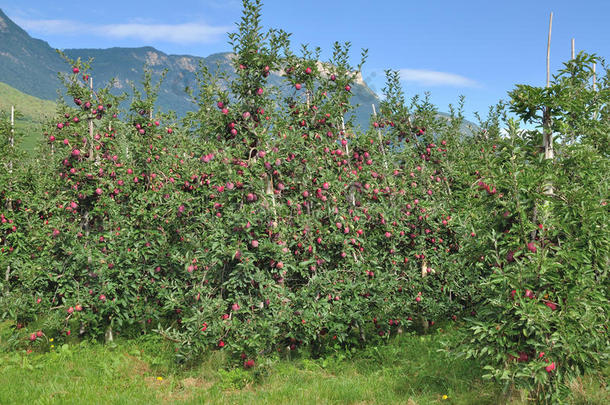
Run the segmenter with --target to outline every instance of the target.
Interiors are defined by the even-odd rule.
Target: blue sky
[[[372,89],[380,93],[384,83],[383,69],[400,70],[407,97],[430,90],[433,102],[446,112],[448,103],[456,103],[460,94],[466,96],[466,114],[470,119],[474,111],[485,112],[518,83],[544,86],[546,75],[546,48],[549,13],[554,11],[551,59],[551,69],[555,70],[570,57],[571,38],[575,38],[577,52],[583,50],[606,57],[610,54],[610,0],[594,0],[580,3],[572,0],[472,0],[458,1],[438,0],[368,1],[362,0],[340,1],[314,0],[296,1],[268,0],[263,2],[262,23],[268,28],[280,28],[292,33],[293,50],[298,51],[302,42],[324,49],[323,57],[327,57],[334,41],[351,41],[354,66],[358,63],[361,48],[369,48],[369,58],[363,69],[363,76]],[[145,1],[136,0],[85,2],[57,0],[0,0],[0,8],[34,37],[42,39],[57,48],[92,48],[152,46],[167,53],[203,56],[230,50],[226,34],[240,18],[241,0],[199,0]]]

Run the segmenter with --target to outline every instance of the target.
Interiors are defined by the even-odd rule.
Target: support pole
[[[547,61],[546,67],[547,71],[547,80],[546,84],[547,88],[550,87],[550,54],[551,38],[552,24],[553,16],[553,12],[550,13],[549,29],[548,36],[547,53],[547,57],[546,61]]]
[[[12,160],[14,156],[13,154],[14,144],[14,120],[15,110],[14,106],[11,106],[10,124],[9,143],[11,151],[9,153],[9,173],[12,173],[13,166],[13,162]],[[7,265],[5,273],[5,280],[4,293],[7,294],[9,293],[9,284],[11,269],[10,261]],[[9,195],[7,202],[7,208],[12,211],[12,202]],[[10,179],[9,181],[9,189],[10,187]]]
[[[551,110],[549,106],[544,107],[543,120],[543,139],[544,155],[545,159],[553,159],[554,155],[552,131],[552,125]],[[547,90],[550,86],[550,58],[551,38],[553,14],[551,11],[550,16],[547,49],[547,62],[546,66],[547,72],[547,85],[546,83]],[[548,184],[544,186],[544,193],[547,195],[553,195],[553,189],[552,185]]]
[[[89,129],[89,160],[93,160],[94,158],[94,141],[94,130],[92,113],[90,110],[89,115],[88,121]],[[91,96],[93,96],[93,78],[91,77],[90,76],[89,85],[91,92]],[[93,108],[93,104],[92,102],[92,107],[90,108]]]
[[[379,147],[382,154],[384,158],[384,166],[387,170],[388,164],[385,155],[385,146],[383,142],[383,137],[380,128],[377,128],[378,137],[380,146]],[[376,105],[372,104],[373,115],[377,120],[377,115],[375,106]]]
[[[553,142],[552,138],[551,117],[550,107],[545,107],[543,122],[544,132],[543,136],[544,138],[543,143],[544,147],[545,159],[553,159],[554,157]],[[552,11],[550,15],[549,28],[547,50],[547,82],[546,87],[549,88],[550,86],[550,53],[551,41],[552,23],[553,15]],[[552,194],[552,189],[551,187],[549,194]]]
[[[14,146],[14,121],[15,107],[13,106],[11,106],[11,122],[10,141],[10,145],[12,149]]]

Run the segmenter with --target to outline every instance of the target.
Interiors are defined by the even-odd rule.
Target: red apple
[[[536,253],[537,249],[534,243],[533,242],[529,242],[527,245],[528,251],[529,249],[532,253]]]

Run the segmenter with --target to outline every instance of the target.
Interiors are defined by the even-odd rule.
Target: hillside
[[[5,83],[0,82],[0,110],[6,111],[10,111],[11,105],[22,115],[24,120],[39,123],[43,122],[54,114],[56,106],[55,102],[38,98],[24,93],[16,89]]]
[[[40,136],[42,124],[49,118],[53,116],[56,106],[54,102],[48,100],[44,100],[24,93],[4,83],[0,82],[0,111],[5,112],[9,115],[11,110],[11,106],[15,106],[15,120],[17,132],[23,134],[20,144],[21,148],[27,151],[33,151],[36,143]]]

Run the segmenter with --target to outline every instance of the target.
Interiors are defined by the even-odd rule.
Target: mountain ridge
[[[197,89],[195,73],[201,62],[213,73],[218,69],[231,75],[235,75],[230,60],[231,52],[214,53],[204,57],[185,54],[178,55],[168,54],[151,46],[133,48],[122,47],[100,48],[69,48],[61,50],[68,58],[88,60],[93,57],[92,65],[94,86],[107,83],[112,79],[116,79],[119,91],[128,88],[132,82],[138,87],[143,77],[145,64],[152,72],[152,79],[158,81],[164,69],[169,70],[160,88],[157,107],[165,111],[173,110],[181,117],[196,107],[185,91],[186,88]],[[46,100],[57,100],[61,86],[58,73],[69,69],[62,57],[46,41],[34,38],[15,23],[0,9],[0,82],[4,82],[24,93]],[[362,79],[352,86],[352,103],[361,105],[354,113],[356,123],[364,127],[368,125],[372,104],[378,105],[379,99]],[[279,74],[273,74],[268,82],[273,85],[282,84]]]
[[[214,53],[204,57],[185,54],[178,55],[168,54],[151,46],[142,47],[80,48],[68,48],[61,51],[71,59],[79,58],[86,60],[93,58],[91,65],[93,70],[94,88],[116,79],[117,92],[127,89],[134,83],[140,90],[145,66],[151,70],[153,81],[158,81],[164,70],[168,69],[165,79],[160,88],[156,107],[166,111],[173,110],[181,117],[196,107],[184,89],[197,89],[196,72],[202,62],[213,75],[218,69],[234,77],[235,72],[231,63],[231,52]],[[31,37],[27,32],[15,23],[0,9],[0,82],[4,82],[22,92],[42,99],[56,101],[61,94],[62,84],[59,79],[58,72],[65,72],[70,68],[60,54],[45,41]],[[360,74],[352,84],[352,104],[356,107],[353,112],[355,125],[364,128],[368,127],[373,105],[378,109],[380,100],[376,93],[368,87]],[[268,80],[268,84],[286,87],[281,76],[273,71]]]

